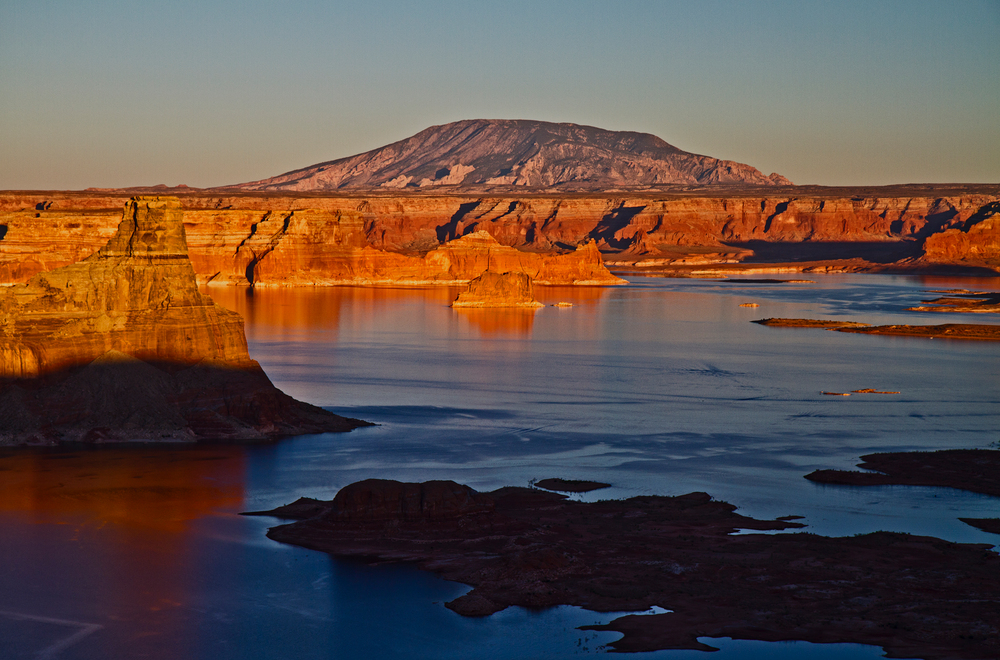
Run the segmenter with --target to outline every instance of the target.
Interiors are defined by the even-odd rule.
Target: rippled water
[[[981,447],[1000,441],[1000,349],[995,343],[867,336],[808,329],[767,328],[748,321],[765,317],[837,318],[876,323],[999,322],[982,316],[904,312],[934,289],[958,287],[1000,289],[1000,280],[934,280],[887,276],[812,276],[814,284],[750,284],[636,277],[629,287],[593,289],[539,288],[543,302],[571,301],[575,306],[534,311],[454,310],[446,306],[456,290],[365,288],[242,291],[212,288],[216,300],[245,314],[251,352],[279,387],[298,398],[381,424],[347,434],[304,436],[267,447],[136,447],[78,451],[6,451],[0,457],[0,657],[106,658],[566,658],[595,653],[616,634],[576,631],[577,626],[614,618],[568,607],[535,612],[514,608],[485,619],[462,619],[442,606],[467,589],[404,566],[371,567],[273,543],[263,536],[274,520],[235,516],[238,511],[269,508],[305,496],[328,498],[347,483],[373,476],[406,480],[453,479],[483,490],[549,477],[598,479],[614,485],[583,499],[706,491],[756,517],[803,514],[811,532],[843,535],[882,529],[934,535],[958,541],[995,543],[997,537],[964,525],[956,517],[1000,517],[1000,500],[946,489],[891,487],[857,489],[815,485],[801,476],[819,467],[849,467],[871,451]],[[712,657],[880,658],[879,649],[849,645],[774,644],[707,640],[724,651]],[[823,396],[821,392],[867,388],[901,391],[900,395]],[[702,658],[701,652],[663,652],[640,657]]]

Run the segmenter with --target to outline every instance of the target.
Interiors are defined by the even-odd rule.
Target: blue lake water
[[[809,531],[834,536],[882,530],[927,534],[962,542],[997,543],[1000,538],[964,525],[956,517],[999,517],[1000,499],[945,489],[893,487],[859,489],[816,485],[801,477],[816,468],[848,468],[873,451],[997,446],[1000,441],[1000,348],[996,343],[868,336],[809,329],[766,328],[749,322],[764,317],[831,318],[877,323],[1000,323],[994,316],[906,312],[934,288],[1000,289],[1000,280],[840,275],[810,277],[812,284],[748,284],[635,277],[627,287],[590,289],[538,288],[542,302],[572,301],[573,306],[534,311],[452,310],[453,289],[344,288],[293,290],[210,289],[217,301],[244,314],[251,351],[278,387],[298,398],[381,425],[344,434],[304,436],[268,446],[141,447],[0,452],[0,658],[572,658],[601,653],[616,634],[578,631],[577,627],[615,617],[566,607],[536,612],[513,608],[484,619],[463,619],[442,606],[468,589],[405,566],[369,566],[271,542],[263,534],[274,519],[237,517],[239,511],[270,508],[306,496],[328,499],[347,483],[371,477],[405,480],[452,479],[483,490],[550,477],[602,480],[614,487],[577,497],[595,499],[705,491],[755,517],[802,515]],[[860,646],[735,641],[702,640],[723,650],[712,658],[880,658],[880,649]],[[663,651],[636,658],[708,658],[699,651]],[[900,391],[898,395],[823,396],[863,388]]]

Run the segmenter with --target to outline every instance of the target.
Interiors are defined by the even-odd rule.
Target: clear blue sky
[[[0,189],[70,189],[180,183],[202,187],[249,181],[383,146],[435,124],[470,118],[526,118],[653,133],[685,150],[748,163],[768,173],[776,171],[801,184],[851,185],[920,182],[1000,182],[1000,0],[824,2],[514,0],[505,2],[452,1],[214,0],[0,0]]]

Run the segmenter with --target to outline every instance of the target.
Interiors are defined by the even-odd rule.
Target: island
[[[934,538],[884,532],[837,538],[808,534],[735,534],[738,530],[779,531],[804,527],[789,516],[770,521],[741,516],[734,506],[701,493],[585,503],[533,488],[508,487],[485,493],[451,481],[411,483],[372,479],[345,486],[332,501],[302,500],[270,512],[256,512],[298,521],[269,529],[268,538],[341,556],[379,562],[407,562],[474,588],[446,606],[464,616],[486,616],[512,606],[535,608],[569,604],[601,612],[645,611],[654,606],[672,610],[665,614],[627,615],[589,629],[623,632],[623,638],[610,644],[615,651],[649,651],[663,649],[714,649],[697,638],[720,637],[774,641],[851,642],[883,646],[890,657],[949,658],[990,658],[1000,656],[1000,600],[1000,557],[983,544],[957,544]]]
[[[534,298],[533,281],[528,275],[522,272],[509,272],[499,273],[487,271],[470,282],[466,290],[452,303],[452,307],[493,308],[501,307],[536,308],[545,306]]]

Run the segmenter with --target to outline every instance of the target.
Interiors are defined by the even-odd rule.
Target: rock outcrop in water
[[[27,283],[9,287],[0,292],[0,444],[102,441],[264,440],[300,433],[348,430],[362,424],[294,400],[274,388],[256,362],[249,357],[241,316],[220,306],[198,291],[188,252],[179,200],[167,197],[137,197],[128,202],[118,229],[104,247],[78,263],[35,275]]]
[[[530,308],[544,306],[534,298],[532,282],[531,278],[523,273],[515,273],[507,272],[499,273],[487,271],[470,282],[467,290],[459,294],[458,298],[452,303],[452,307],[473,307],[480,308],[503,307],[515,307]]]
[[[633,132],[618,132],[574,124],[521,120],[466,120],[429,128],[409,138],[363,154],[319,164],[260,181],[233,186],[243,190],[304,191],[374,188],[397,189],[443,186],[498,185],[540,188],[601,188],[650,184],[738,184],[763,186],[792,185],[789,180],[778,174],[766,175],[748,165],[685,152],[652,135]]]
[[[996,599],[1000,559],[987,545],[957,544],[933,538],[882,532],[838,539],[809,534],[732,534],[737,530],[779,530],[802,526],[786,520],[761,521],[736,514],[734,506],[699,492],[676,497],[644,496],[621,500],[586,503],[528,488],[503,488],[486,494],[446,480],[415,485],[372,479],[344,487],[331,502],[304,499],[269,514],[300,521],[268,530],[269,538],[338,555],[385,561],[409,561],[446,578],[472,585],[475,589],[446,605],[465,616],[486,616],[513,605],[536,608],[566,604],[603,612],[642,611],[658,605],[672,613],[622,617],[594,629],[620,631],[626,636],[610,645],[616,652],[673,649],[713,650],[698,637],[876,644],[885,647],[890,657],[951,658],[989,658],[1000,654],[1000,607]]]

